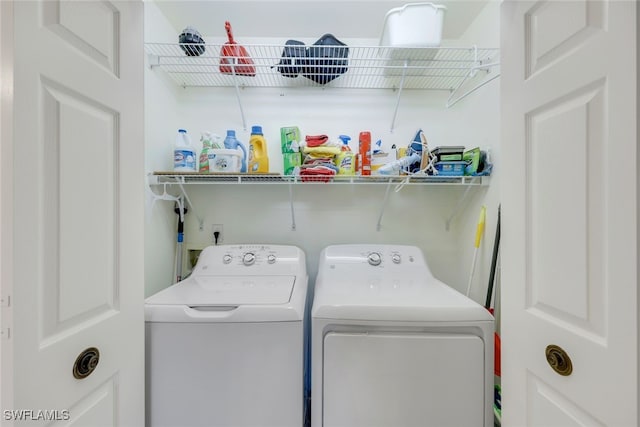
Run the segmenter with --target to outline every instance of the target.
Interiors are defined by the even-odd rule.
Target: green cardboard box
[[[302,160],[301,153],[283,153],[283,167],[284,175],[294,175],[296,168],[302,164]]]
[[[281,153],[295,153],[299,152],[299,148],[301,139],[299,127],[281,127]]]

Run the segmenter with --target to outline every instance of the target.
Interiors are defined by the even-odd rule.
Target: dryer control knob
[[[229,254],[225,254],[223,257],[223,262],[224,264],[228,264],[231,263],[232,259],[232,256]]]
[[[401,262],[401,258],[400,254],[394,254],[393,253],[392,258],[393,263],[398,264],[402,263]]]
[[[373,266],[377,266],[381,264],[382,259],[380,254],[376,252],[373,252],[368,255],[368,263]]]
[[[276,256],[272,254],[271,254],[267,256],[267,262],[270,264],[274,264],[276,261]]]
[[[248,252],[243,255],[242,261],[245,266],[249,266],[254,264],[256,260],[256,258],[255,254],[251,252]]]

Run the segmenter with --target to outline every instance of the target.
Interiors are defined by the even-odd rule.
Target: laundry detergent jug
[[[227,130],[227,134],[224,141],[224,145],[225,149],[236,150],[240,148],[243,154],[241,161],[241,167],[240,172],[245,173],[247,172],[247,151],[245,146],[239,141],[236,138],[235,130]]]
[[[267,151],[266,139],[264,137],[261,126],[252,126],[249,145],[249,173],[269,173],[269,161]]]

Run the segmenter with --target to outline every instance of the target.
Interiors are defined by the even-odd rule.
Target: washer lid
[[[290,301],[295,282],[296,276],[203,276],[199,277],[192,277],[173,285],[146,299],[146,304],[163,305],[208,306],[273,305],[285,304]]]

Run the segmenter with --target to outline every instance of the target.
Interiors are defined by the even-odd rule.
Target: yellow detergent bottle
[[[249,144],[249,156],[248,173],[269,173],[269,164],[266,141],[262,132],[262,126],[252,126]]]

